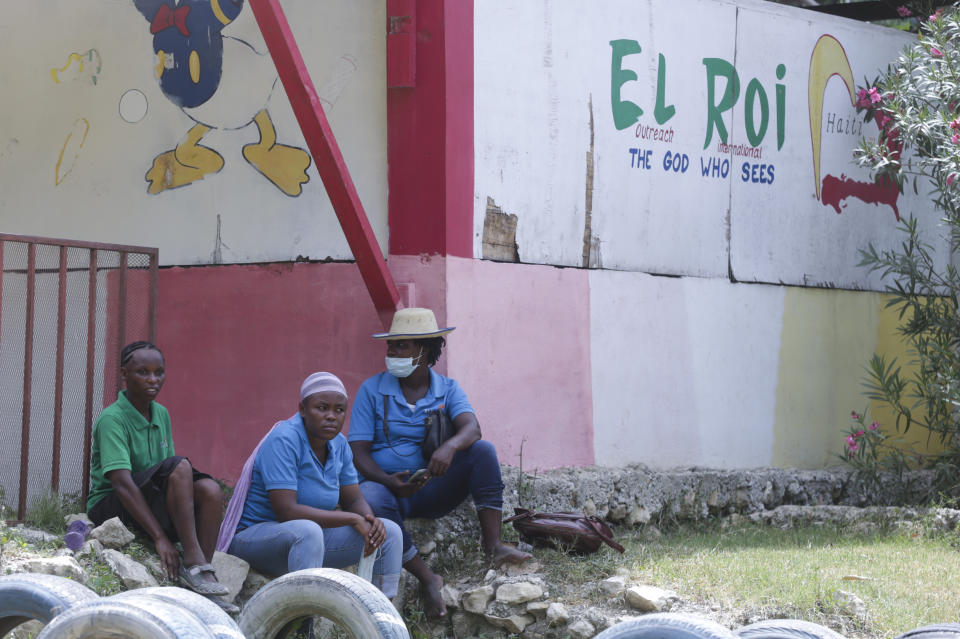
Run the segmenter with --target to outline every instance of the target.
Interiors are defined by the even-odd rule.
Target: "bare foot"
[[[438,575],[434,574],[427,582],[421,582],[421,591],[424,604],[424,612],[429,619],[435,620],[444,619],[447,613],[442,595],[443,579]]]
[[[521,564],[532,557],[531,553],[523,552],[511,545],[500,542],[493,548],[493,551],[487,553],[489,559],[491,560],[494,567],[498,568],[507,563],[516,565]]]

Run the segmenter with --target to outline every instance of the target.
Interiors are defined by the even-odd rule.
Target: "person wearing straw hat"
[[[276,423],[254,450],[244,466],[227,509],[217,542],[217,549],[242,558],[258,571],[275,576],[302,569],[324,567],[344,568],[373,553],[378,553],[373,569],[373,581],[389,599],[396,596],[401,572],[401,535],[399,527],[391,521],[377,518],[360,491],[349,444],[341,433],[347,409],[347,391],[339,378],[329,372],[318,372],[307,377],[301,385],[298,412],[288,419]]]
[[[456,381],[432,370],[442,352],[445,338],[455,327],[440,328],[432,311],[424,308],[407,308],[396,312],[389,332],[374,334],[373,338],[386,340],[386,371],[367,379],[360,387],[352,410],[348,440],[353,450],[354,464],[363,477],[360,488],[375,514],[400,525],[403,542],[403,566],[420,581],[425,597],[427,615],[432,618],[444,617],[446,612],[441,593],[443,579],[431,571],[418,552],[402,522],[407,517],[436,519],[452,511],[469,496],[473,498],[481,528],[481,545],[487,557],[495,566],[526,561],[531,556],[502,541],[500,536],[503,486],[496,450],[490,442],[482,440],[478,420],[465,394]],[[438,447],[428,460],[421,452],[427,414],[436,410],[445,411],[456,432]]]

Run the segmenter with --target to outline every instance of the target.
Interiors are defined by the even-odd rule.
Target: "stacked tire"
[[[355,575],[338,570],[319,568],[290,573],[271,582],[250,599],[237,622],[212,601],[191,591],[174,587],[157,587],[134,590],[103,598],[81,584],[56,576],[26,573],[0,577],[0,638],[26,621],[33,620],[46,624],[36,639],[91,639],[111,636],[141,639],[275,639],[280,631],[299,619],[317,616],[326,617],[354,639],[410,639],[402,618],[391,603],[376,587]]]
[[[657,613],[621,622],[596,635],[593,639],[846,639],[842,635],[822,625],[797,619],[774,619],[757,622],[732,631],[710,620],[690,615],[671,613]],[[960,639],[960,623],[943,623],[925,626],[902,634],[895,639]]]

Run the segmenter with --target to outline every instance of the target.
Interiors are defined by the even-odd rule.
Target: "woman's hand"
[[[456,448],[450,444],[450,439],[435,451],[428,463],[428,470],[431,476],[443,476],[447,471],[452,461],[453,457],[456,452]]]
[[[163,573],[170,579],[175,581],[178,577],[180,560],[178,551],[171,541],[165,535],[159,537],[154,541],[156,551],[159,557]]]
[[[364,550],[364,556],[368,556],[381,546],[385,540],[385,528],[382,522],[371,514],[362,515],[358,515],[353,526],[362,537],[365,543]]]
[[[424,485],[424,481],[413,482],[408,480],[410,475],[409,471],[401,471],[390,475],[390,482],[387,486],[396,497],[401,498],[409,497],[416,493]]]

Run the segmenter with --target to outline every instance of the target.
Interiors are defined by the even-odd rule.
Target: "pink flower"
[[[869,430],[874,431],[878,430],[880,427],[878,421],[874,421],[868,426]]]
[[[955,178],[955,174],[951,174],[947,177],[946,182],[948,186],[952,186],[953,183]]]
[[[871,87],[868,93],[871,103],[875,104],[881,102],[882,97],[877,88],[875,87]]]
[[[960,134],[955,134],[951,137],[951,141],[955,144],[960,144]]]
[[[937,9],[934,14],[930,15],[929,18],[930,21],[935,21],[939,19],[941,17],[942,13],[942,9]]]
[[[860,415],[855,411],[851,411],[851,415],[850,413],[851,418],[855,420],[859,420],[860,419]]]
[[[909,8],[903,5],[897,7],[897,12],[899,16],[904,18],[911,16],[911,12]]]
[[[953,120],[950,124],[950,129],[955,130],[960,130],[960,118],[958,118]]]
[[[848,451],[852,453],[858,451],[859,447],[859,446],[856,442],[852,442],[848,444]]]
[[[932,56],[937,57],[941,57],[944,55],[943,54],[939,49],[935,47],[931,47],[930,51]]]
[[[858,438],[864,435],[865,433],[866,432],[861,429],[861,430],[858,430],[854,435],[854,437]]]
[[[855,106],[859,108],[868,108],[871,104],[871,102],[866,89],[861,88],[857,94],[857,100]]]

